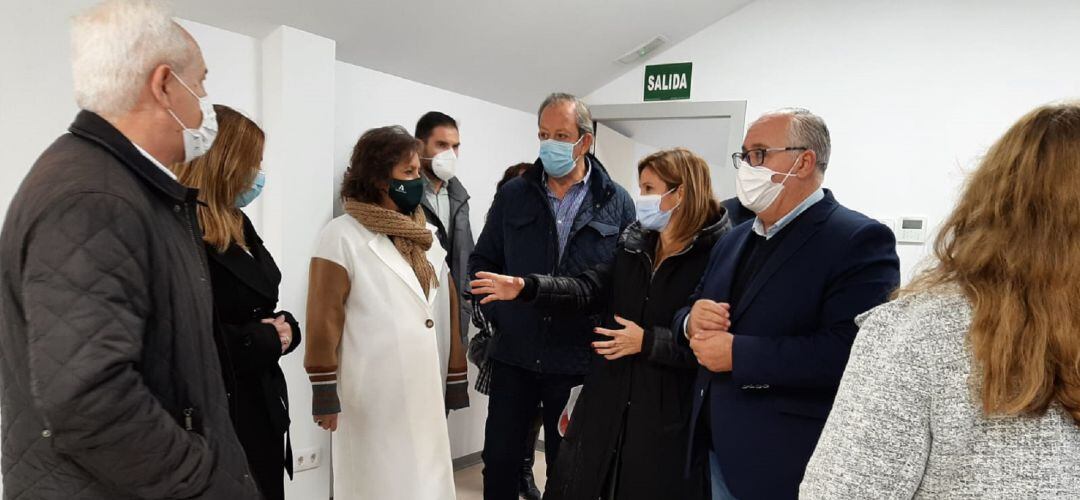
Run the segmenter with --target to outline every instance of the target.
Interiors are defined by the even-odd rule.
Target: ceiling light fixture
[[[651,53],[661,46],[667,43],[668,39],[662,35],[657,36],[646,42],[617,59],[617,62],[623,64],[631,64],[645,58]]]

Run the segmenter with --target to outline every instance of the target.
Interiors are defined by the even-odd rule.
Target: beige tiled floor
[[[482,480],[482,464],[478,464],[468,468],[460,470],[455,473],[455,479],[457,495],[457,500],[482,500],[483,496]],[[539,488],[543,491],[546,480],[546,468],[544,455],[542,451],[537,451],[533,468],[536,481]]]

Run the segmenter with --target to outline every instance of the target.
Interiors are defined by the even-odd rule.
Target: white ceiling
[[[568,0],[527,1],[523,0],[308,0],[182,0],[174,3],[178,16],[260,38],[279,25],[287,25],[337,41],[337,59],[521,110],[532,112],[547,93],[562,90],[584,96],[634,67],[614,60],[657,35],[665,35],[670,41],[653,56],[744,6],[753,0],[680,0],[676,2],[641,0],[574,1]]]

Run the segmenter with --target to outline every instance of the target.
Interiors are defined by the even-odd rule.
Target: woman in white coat
[[[313,385],[313,415],[318,426],[337,433],[333,442],[335,499],[450,499],[455,497],[443,394],[447,371],[444,351],[459,355],[464,364],[464,349],[446,344],[459,336],[446,332],[439,336],[437,324],[458,324],[448,320],[455,295],[445,262],[445,252],[434,240],[432,231],[418,207],[423,191],[418,153],[419,143],[402,127],[375,128],[363,134],[356,145],[341,190],[346,213],[325,226],[311,263],[307,318],[308,332],[305,365]]]

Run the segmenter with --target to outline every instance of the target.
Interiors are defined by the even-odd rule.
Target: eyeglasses
[[[750,166],[757,167],[763,164],[767,153],[773,152],[794,151],[802,151],[810,149],[806,147],[786,147],[782,148],[762,148],[739,152],[732,153],[732,159],[734,167],[738,169],[741,161],[745,160]]]

